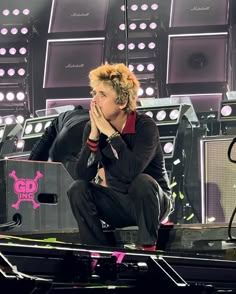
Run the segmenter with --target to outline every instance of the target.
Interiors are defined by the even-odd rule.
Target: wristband
[[[87,141],[88,146],[90,149],[90,150],[94,152],[97,151],[99,143],[99,140],[95,141],[96,140],[92,140],[88,138]]]

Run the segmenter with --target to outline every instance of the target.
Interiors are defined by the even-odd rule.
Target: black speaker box
[[[229,160],[228,155],[229,147],[233,139],[233,136],[214,136],[201,139],[201,179],[202,201],[202,223],[228,223],[235,207],[236,207],[236,188],[235,184],[236,174],[236,165]],[[236,160],[236,146],[233,146],[231,156]]]
[[[69,201],[67,195],[67,189],[73,180],[64,168],[61,163],[41,162],[22,160],[15,160],[9,159],[7,160],[0,160],[0,193],[1,197],[0,208],[0,217],[1,229],[11,230],[11,234],[21,234],[25,233],[30,234],[70,232],[77,229],[77,224],[72,214]],[[20,220],[21,225],[15,225],[13,221]]]

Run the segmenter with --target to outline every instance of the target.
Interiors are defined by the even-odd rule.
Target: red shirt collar
[[[125,126],[122,132],[122,134],[135,133],[135,127],[136,117],[137,113],[135,112],[133,112],[128,114]]]

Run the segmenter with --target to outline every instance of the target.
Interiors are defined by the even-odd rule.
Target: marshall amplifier
[[[194,93],[204,90],[203,85],[208,89],[214,82],[214,93],[218,91],[216,85],[226,85],[227,81],[228,51],[228,32],[222,32],[218,33],[188,34],[181,34],[169,35],[168,46],[167,71],[166,84],[171,86],[172,92],[174,94],[180,94],[180,91],[175,92],[174,85],[181,85],[179,89],[186,93],[189,89],[194,87],[194,85],[199,85],[194,89]],[[187,85],[191,85],[188,88]]]
[[[73,180],[64,168],[61,163],[41,162],[22,160],[5,159],[0,161],[0,219],[1,227],[12,232],[21,233],[49,233],[53,232],[57,233],[77,230],[77,224],[73,216],[67,194],[67,189]],[[22,223],[19,225],[14,225],[14,221]]]
[[[191,27],[225,25],[229,24],[228,23],[229,13],[229,0],[172,0],[171,5],[170,17],[170,21],[169,26],[172,27]]]
[[[79,38],[75,39],[66,39],[48,40],[47,43],[46,57],[45,62],[44,75],[43,88],[57,88],[80,87],[88,87],[89,83],[88,75],[91,69],[101,65],[104,61],[104,54],[105,38]]]
[[[52,3],[50,19],[48,33],[64,33],[92,31],[105,31],[106,27],[107,14],[108,6],[108,0],[96,0],[96,6],[94,0],[53,0]]]

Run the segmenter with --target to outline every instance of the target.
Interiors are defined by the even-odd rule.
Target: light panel
[[[57,113],[57,115],[53,115],[49,116],[32,118],[26,119],[24,124],[22,134],[21,139],[25,140],[28,139],[41,137],[45,130],[58,115]]]
[[[27,69],[27,63],[25,62],[21,63],[15,62],[17,63],[12,63],[11,61],[7,63],[1,63],[1,60],[0,63],[0,84],[3,83],[11,84],[22,83],[26,77]]]
[[[191,101],[189,97],[177,97],[175,98],[157,98],[159,99],[151,98],[138,98],[137,110],[140,112],[145,113],[154,119],[154,120],[158,126],[166,126],[166,130],[170,136],[171,132],[170,126],[173,125],[176,129],[179,124],[182,120],[184,115],[187,121],[194,126],[199,126],[199,121],[192,105]]]
[[[12,105],[21,105],[21,107],[24,103],[24,106],[28,98],[28,96],[26,92],[22,87],[17,86],[13,85],[15,86],[7,85],[9,86],[0,86],[0,105],[5,105],[3,104]]]
[[[24,42],[14,42],[10,43],[7,43],[1,44],[0,49],[0,57],[26,57],[28,54],[28,44],[27,44]]]
[[[3,124],[10,125],[18,123],[17,119],[15,115],[3,115],[5,116],[0,116],[0,124]]]
[[[159,19],[157,18],[160,17],[159,13],[159,5],[157,1],[153,1],[133,0],[129,0],[128,3],[128,19],[131,20],[138,20],[155,19]],[[120,12],[124,13],[124,12],[126,9],[125,5],[122,4],[120,7]]]
[[[129,38],[127,43],[129,55],[129,60],[140,58],[155,58],[157,55],[157,40],[152,37],[148,38],[143,38],[139,36],[139,37],[134,38],[130,39]],[[115,41],[115,46],[117,53],[119,53],[119,58],[123,58],[125,57],[126,47],[126,42],[124,42],[124,37],[123,39],[121,35],[121,39]]]
[[[8,25],[4,25],[0,26],[0,35],[2,39],[3,37],[13,39],[17,37],[17,38],[22,39],[28,37],[32,33],[32,29],[28,26],[26,26],[22,24],[15,25],[13,24],[6,24]]]

